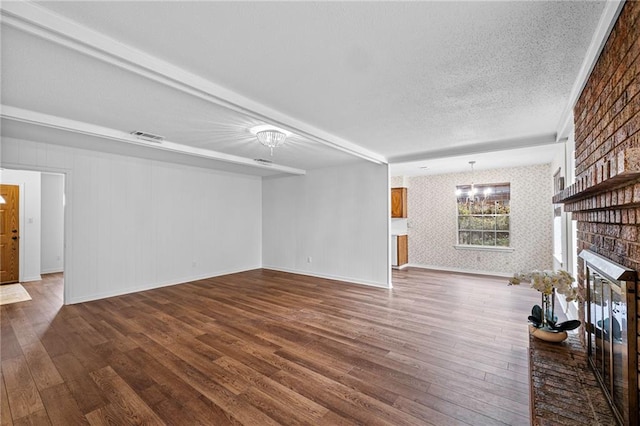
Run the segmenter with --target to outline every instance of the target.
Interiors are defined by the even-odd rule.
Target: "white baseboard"
[[[64,272],[64,269],[62,268],[53,268],[51,269],[47,269],[41,270],[41,275],[55,273],[59,273]]]
[[[187,277],[183,279],[166,281],[155,283],[150,283],[138,286],[134,286],[118,290],[98,293],[90,295],[70,298],[64,302],[65,305],[81,303],[128,294],[155,289],[170,286],[189,283],[194,281],[242,272],[260,268],[260,266],[245,268],[233,270],[220,271],[212,274],[210,273],[198,276]]]
[[[39,281],[42,279],[40,275],[35,275],[37,276],[25,277],[19,282],[26,282]]]
[[[293,269],[277,267],[265,265],[264,264],[263,269],[275,270],[276,271],[309,276],[319,278],[328,279],[345,282],[345,283],[363,285],[387,289],[391,286],[380,283],[369,281],[361,280],[333,275],[326,274],[314,273],[307,271],[301,271]]]
[[[392,265],[392,269],[397,270],[402,270],[411,266],[407,263],[399,266],[395,265]]]
[[[420,264],[408,264],[407,267],[426,269],[441,271],[463,273],[469,274],[482,275],[504,277],[512,277],[514,273],[499,272],[495,271],[477,270],[458,268],[447,267],[430,265]]]

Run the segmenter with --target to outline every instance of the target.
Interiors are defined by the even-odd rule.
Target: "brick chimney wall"
[[[576,172],[577,182],[560,198],[569,198],[565,203],[565,210],[572,212],[572,218],[578,222],[578,252],[584,249],[590,249],[624,266],[640,272],[640,243],[638,239],[640,218],[640,2],[627,0],[614,27],[574,109],[576,153]],[[582,299],[584,301],[584,265],[579,258],[579,283]],[[581,303],[579,315],[584,319],[584,307]]]

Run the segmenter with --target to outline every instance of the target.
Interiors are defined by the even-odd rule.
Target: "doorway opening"
[[[11,270],[2,276],[2,283],[40,282],[50,274],[63,275],[65,268],[65,246],[64,242],[65,208],[65,174],[56,172],[12,169],[2,168],[0,172],[2,194],[7,193],[13,204],[3,204],[1,224],[2,246],[2,271],[11,266]],[[9,265],[4,264],[8,261]]]

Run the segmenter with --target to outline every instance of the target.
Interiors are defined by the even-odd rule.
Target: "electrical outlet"
[[[309,256],[307,258],[307,263],[312,263],[312,258],[313,257]]]
[[[197,265],[197,261],[193,260],[195,261],[192,261],[192,267],[196,267]]]

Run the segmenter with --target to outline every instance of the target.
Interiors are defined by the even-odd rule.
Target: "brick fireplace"
[[[570,212],[578,227],[578,252],[588,250],[634,271],[640,271],[640,242],[638,238],[640,217],[640,2],[627,1],[574,108],[575,132],[576,182],[554,197],[554,202],[565,204],[565,211]],[[584,267],[584,260],[579,258],[578,279],[582,302],[586,301]],[[578,313],[585,324],[585,304],[581,302]],[[629,355],[635,360],[635,368],[638,368],[638,352]],[[584,329],[581,335],[584,344]],[[639,390],[636,382],[633,389]],[[637,329],[634,335],[638,338]]]

